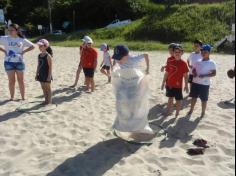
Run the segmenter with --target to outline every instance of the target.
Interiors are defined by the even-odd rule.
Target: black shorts
[[[96,69],[90,68],[83,68],[83,69],[85,76],[86,77],[90,78],[94,78],[95,70]]]
[[[174,98],[178,101],[183,100],[183,93],[181,88],[171,88],[167,86],[166,89],[166,96],[170,98]]]
[[[193,74],[192,76],[190,73],[188,82],[192,84],[193,82]]]
[[[193,83],[191,88],[190,97],[195,98],[200,98],[202,102],[203,101],[205,102],[208,101],[209,97],[209,94],[210,86],[202,85],[194,83]]]
[[[102,69],[110,71],[108,70],[110,70],[110,66],[108,66],[104,65],[102,68]]]

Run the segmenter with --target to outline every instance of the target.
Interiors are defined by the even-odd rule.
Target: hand
[[[47,79],[47,82],[51,82],[52,81],[52,77],[50,75]]]
[[[146,74],[149,75],[150,73],[149,74],[149,69],[146,69]]]
[[[189,93],[189,87],[187,86],[185,86],[184,91],[187,93]]]
[[[193,69],[193,77],[196,78],[197,77],[197,73],[196,69]]]
[[[38,81],[38,75],[36,75],[35,78],[36,81]]]
[[[165,70],[165,66],[162,66],[161,71],[162,72],[166,71]]]

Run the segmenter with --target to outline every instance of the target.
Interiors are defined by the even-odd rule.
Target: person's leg
[[[182,108],[182,100],[177,100],[176,103],[176,117],[175,115],[176,119],[179,115]]]
[[[111,83],[111,73],[110,69],[107,70],[108,78],[108,83]]]
[[[174,97],[170,97],[168,100],[167,111],[166,112],[166,116],[168,116],[172,114],[174,103]]]
[[[24,76],[24,72],[22,71],[16,71],[18,83],[19,85],[20,93],[23,101],[24,99],[25,101],[25,91]]]
[[[9,100],[14,100],[15,92],[15,83],[16,81],[15,76],[16,72],[14,71],[7,71],[8,78],[9,82],[9,88],[11,99]]]
[[[201,118],[203,118],[205,116],[207,107],[207,101],[202,101],[202,111]]]
[[[47,100],[47,95],[45,83],[41,82],[40,82],[42,90],[43,90],[43,92],[45,100],[43,104],[46,104]]]
[[[46,104],[52,104],[52,94],[51,87],[51,83],[45,83],[46,88],[46,92],[47,96]]]
[[[191,108],[189,112],[189,114],[190,116],[193,112],[197,102],[197,98],[192,98],[191,103]]]
[[[94,92],[95,90],[95,83],[94,78],[90,78],[91,92]]]
[[[89,77],[85,77],[85,81],[86,91],[89,91],[90,85],[90,78]]]
[[[105,69],[102,68],[100,71],[101,71],[101,73],[107,76],[108,76]]]
[[[202,111],[201,118],[202,118],[204,117],[206,113],[207,105],[209,97],[209,94],[210,86],[208,86],[202,85],[201,87],[201,91],[200,98],[202,102]]]
[[[192,85],[190,93],[190,97],[192,98],[191,102],[191,106],[190,110],[188,114],[191,115],[194,111],[195,105],[196,107],[197,99],[198,99],[200,90],[199,89],[199,85],[194,83],[192,83]]]
[[[76,73],[75,83],[71,86],[74,87],[75,87],[79,84],[78,83],[80,77],[80,74],[82,70],[83,69],[79,66]]]

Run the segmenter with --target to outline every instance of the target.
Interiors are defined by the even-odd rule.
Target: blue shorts
[[[15,71],[13,70],[20,71],[24,71],[25,69],[25,64],[21,62],[14,63],[12,62],[4,62],[4,66],[6,71]]]
[[[200,101],[206,102],[208,101],[209,95],[210,86],[202,85],[194,83],[193,83],[191,88],[190,97],[195,98],[199,98],[202,100]]]

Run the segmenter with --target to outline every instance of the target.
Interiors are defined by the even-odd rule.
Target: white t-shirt
[[[128,59],[127,59],[126,63],[122,64],[119,64],[120,68],[123,69],[127,69],[138,68],[140,61],[141,63],[144,59],[145,58],[143,54],[141,55],[129,55]]]
[[[191,66],[194,66],[195,64],[203,59],[201,53],[198,53],[195,52],[191,53],[191,54],[188,59],[189,62]],[[193,72],[192,73],[193,69],[190,68],[190,73],[192,76]]]
[[[216,67],[216,63],[214,61],[210,60],[206,61],[200,61],[196,63],[193,67],[196,69],[197,75],[202,75],[209,74],[213,71],[217,69]],[[210,77],[198,78],[200,77],[196,77],[193,79],[193,83],[199,84],[201,85],[205,85],[209,86],[211,83],[211,79]]]
[[[6,61],[4,62],[11,62],[15,63],[20,62],[24,62],[22,53],[25,47],[29,47],[33,46],[33,43],[26,39],[17,37],[18,38],[13,38],[9,36],[0,36],[0,45],[3,45],[7,53],[4,60]]]
[[[107,66],[111,67],[111,63],[110,60],[111,56],[110,56],[109,52],[104,52],[103,59],[105,67],[106,66]]]

